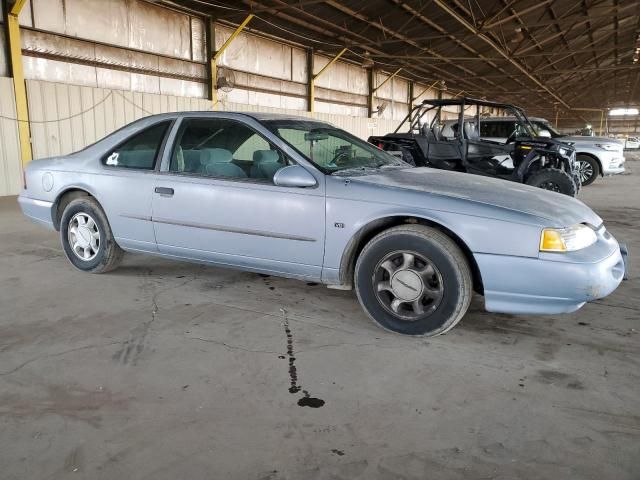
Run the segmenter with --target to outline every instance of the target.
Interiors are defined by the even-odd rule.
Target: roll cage
[[[442,119],[443,107],[457,106],[458,125],[462,125],[472,117],[465,112],[471,107],[476,106],[474,117],[476,127],[478,131],[482,116],[480,107],[496,108],[505,110],[514,117],[525,135],[532,138],[537,136],[535,128],[526,115],[523,109],[515,105],[464,97],[456,99],[428,99],[412,108],[393,133],[398,134],[405,124],[409,124],[408,133],[426,135],[428,131],[434,132],[446,119]],[[428,113],[435,111],[435,115],[428,123],[423,120]],[[455,135],[459,136],[465,129],[456,130]]]

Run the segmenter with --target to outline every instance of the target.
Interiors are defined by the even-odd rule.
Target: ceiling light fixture
[[[637,115],[640,113],[638,108],[614,108],[609,111],[609,115],[612,116],[632,116]]]

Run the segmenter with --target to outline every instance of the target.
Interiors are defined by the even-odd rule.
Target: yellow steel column
[[[243,30],[249,22],[254,16],[254,14],[249,14],[224,43],[214,54],[211,59],[210,64],[211,90],[210,94],[213,106],[215,107],[218,102],[217,83],[217,61],[226,49]],[[212,39],[216,36],[212,33]]]
[[[604,114],[604,110],[602,110],[601,113],[600,121],[599,136],[603,136],[603,128]]]
[[[313,70],[308,72],[309,78],[309,99],[308,112],[314,112],[314,84],[316,79],[318,78],[344,54],[347,50],[347,48],[343,48],[340,52],[327,63],[317,74],[313,74]]]
[[[396,76],[402,69],[403,68],[398,68],[396,71],[389,76],[382,82],[376,87],[373,89],[373,93],[375,93],[376,92],[388,82]]]
[[[25,82],[23,68],[19,21],[18,16],[26,0],[17,0],[9,9],[7,17],[7,37],[9,45],[10,63],[14,86],[21,156],[21,163],[23,167],[32,159],[32,151],[30,135],[29,116]]]

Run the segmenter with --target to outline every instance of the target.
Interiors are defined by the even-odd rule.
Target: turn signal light
[[[541,236],[540,249],[541,251],[558,252],[563,252],[567,250],[565,243],[559,231],[552,229],[544,229]]]

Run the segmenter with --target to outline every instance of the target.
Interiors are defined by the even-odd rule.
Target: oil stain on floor
[[[285,310],[281,309],[284,318],[283,325],[285,331],[287,344],[288,371],[290,379],[289,393],[294,394],[302,392],[303,397],[298,400],[297,404],[302,407],[319,408],[325,405],[325,401],[319,398],[312,397],[308,391],[304,389],[299,385],[297,368],[295,363],[296,361],[293,344],[293,337]]]

